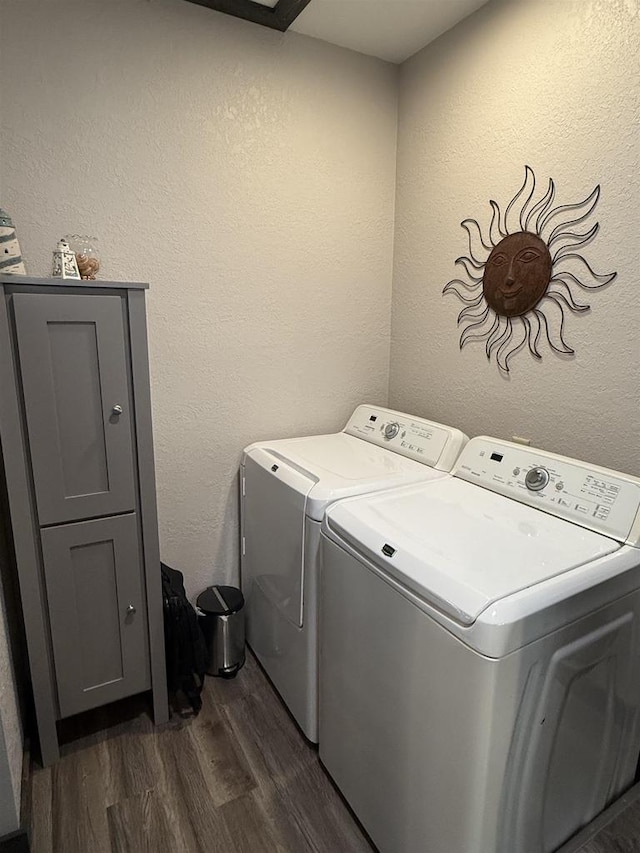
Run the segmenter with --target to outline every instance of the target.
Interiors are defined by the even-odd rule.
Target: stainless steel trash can
[[[208,588],[199,595],[196,602],[200,626],[207,645],[207,674],[229,678],[234,677],[245,662],[244,598],[240,590],[233,586],[215,585]]]

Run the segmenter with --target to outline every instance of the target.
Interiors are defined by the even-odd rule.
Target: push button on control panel
[[[532,491],[540,491],[549,483],[549,472],[544,467],[536,466],[528,471],[525,478],[525,483],[528,489]]]

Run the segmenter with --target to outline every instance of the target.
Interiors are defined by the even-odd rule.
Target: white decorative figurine
[[[26,270],[22,257],[20,247],[11,218],[6,211],[0,208],[0,274],[7,274],[26,275]]]
[[[68,243],[63,239],[58,242],[57,249],[53,251],[53,265],[52,276],[56,278],[71,279],[80,279],[81,277],[79,272],[75,254],[70,248]]]

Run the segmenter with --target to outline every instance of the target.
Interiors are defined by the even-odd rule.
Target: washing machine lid
[[[403,455],[341,432],[336,434],[279,440],[255,444],[246,449],[245,454],[278,477],[284,476],[287,471],[295,471],[315,480],[307,496],[306,515],[321,522],[326,507],[335,500],[343,498],[420,481],[439,479],[450,475],[408,458]]]
[[[428,485],[415,485],[334,504],[327,512],[325,530],[333,538],[344,542],[367,557],[386,573],[462,625],[471,625],[491,603],[611,553],[622,546],[617,541],[459,479],[448,478]]]

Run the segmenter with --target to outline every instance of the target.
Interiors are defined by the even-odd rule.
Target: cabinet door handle
[[[122,414],[123,410],[122,406],[118,405],[114,405],[112,408],[112,413],[114,416],[118,416]]]
[[[133,604],[129,604],[126,610],[127,615],[132,615],[136,613],[136,608]]]

